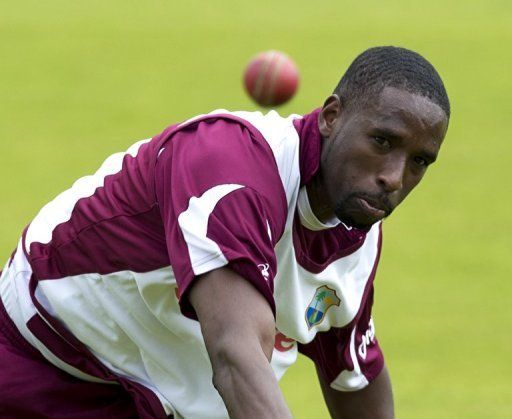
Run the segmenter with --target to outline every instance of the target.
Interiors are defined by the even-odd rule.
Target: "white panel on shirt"
[[[216,242],[207,237],[207,233],[209,217],[212,212],[219,201],[224,197],[235,190],[242,188],[242,185],[234,184],[222,184],[211,188],[205,192],[199,197],[191,197],[187,209],[178,216],[178,223],[183,234],[188,250],[191,264],[193,271],[196,276],[220,267],[226,265],[228,262]]]
[[[12,320],[23,337],[31,344],[40,351],[43,356],[53,364],[65,371],[79,378],[89,381],[110,384],[112,383],[99,379],[83,372],[68,364],[61,360],[48,350],[42,342],[37,339],[27,327],[27,323],[37,312],[29,293],[29,283],[32,272],[31,268],[23,252],[21,240],[20,239],[17,250],[11,263],[8,262],[4,268],[0,277],[0,297],[9,316]],[[40,292],[36,288],[36,295],[41,296]],[[44,297],[45,305],[49,305],[47,301]],[[53,313],[51,307],[48,307],[51,313]]]
[[[106,275],[92,274],[74,276],[56,280],[39,281],[39,285],[59,317],[79,340],[85,343],[102,362],[115,372],[143,384],[158,396],[166,412],[188,418],[206,419],[224,418],[228,416],[221,398],[212,385],[212,370],[198,322],[188,319],[181,314],[175,291],[176,281],[170,266],[151,272],[141,273],[122,271]]]
[[[308,343],[312,341],[317,333],[328,330],[332,327],[344,327],[354,319],[360,308],[364,291],[371,273],[378,253],[379,222],[370,229],[363,245],[355,252],[337,260],[326,267],[322,272],[315,274],[309,272],[299,265],[296,261],[291,231],[282,237],[276,248],[276,253],[278,257],[278,272],[275,279],[274,292],[277,310],[277,328],[285,335],[302,343]],[[305,319],[306,311],[318,288],[324,284],[335,291],[340,301],[339,306],[333,306],[328,309],[323,320],[309,329]]]
[[[292,114],[286,118],[282,118],[276,111],[271,111],[264,115],[260,112],[233,112],[234,115],[248,121],[252,125],[262,134],[271,148],[278,167],[279,174],[284,187],[289,207],[292,202],[295,205],[296,196],[300,182],[299,157],[299,136],[293,124],[293,120],[302,116]]]

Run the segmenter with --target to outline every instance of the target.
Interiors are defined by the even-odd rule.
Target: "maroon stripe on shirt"
[[[101,273],[109,273],[122,270],[134,270],[140,272],[146,272],[160,268],[169,264],[165,248],[164,233],[154,193],[153,169],[150,163],[156,161],[154,146],[149,148],[148,144],[142,144],[136,157],[127,154],[124,158],[121,171],[105,177],[103,186],[96,189],[93,195],[79,200],[75,205],[69,220],[56,226],[52,233],[52,240],[46,244],[34,242],[30,246],[29,260],[38,279],[57,279],[62,277],[94,272]]]
[[[300,138],[299,149],[299,165],[301,177],[301,187],[309,183],[318,170],[320,165],[321,146],[322,140],[318,125],[318,119],[321,109],[319,108],[301,118],[295,119],[293,124]]]

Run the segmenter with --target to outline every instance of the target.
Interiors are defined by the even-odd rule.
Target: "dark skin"
[[[386,87],[375,99],[356,109],[346,108],[335,94],[327,99],[319,116],[319,126],[323,139],[320,170],[307,187],[312,208],[318,218],[324,221],[336,216],[346,224],[364,229],[390,214],[421,180],[429,164],[435,161],[448,126],[447,117],[440,107],[423,97],[396,88]],[[271,309],[266,300],[250,283],[226,267],[204,274],[190,290],[190,300],[196,311],[213,368],[213,382],[223,399],[231,418],[291,418],[290,414],[269,363],[274,345],[275,323]],[[332,417],[348,419],[390,419],[394,417],[391,383],[385,366],[379,376],[363,390],[352,392],[336,392],[319,376],[323,394]]]
[[[367,228],[391,213],[422,179],[429,165],[435,161],[447,130],[448,120],[443,110],[425,97],[387,86],[374,101],[370,101],[359,109],[346,109],[336,95],[329,96],[319,116],[319,128],[323,138],[320,171],[307,188],[315,214],[323,221],[335,215],[346,224],[361,228]]]

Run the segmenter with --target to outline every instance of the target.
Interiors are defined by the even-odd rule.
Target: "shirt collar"
[[[307,185],[319,168],[320,161],[321,143],[322,139],[318,125],[318,117],[321,109],[319,108],[306,115],[293,121],[294,125],[299,137],[299,164],[301,179],[300,185],[302,186]]]
[[[323,222],[318,219],[314,213],[311,207],[308,196],[306,187],[304,186],[300,189],[297,204],[297,208],[299,217],[302,225],[308,229],[314,231],[318,231],[327,229],[335,227],[340,224],[340,220],[334,217],[326,222]]]

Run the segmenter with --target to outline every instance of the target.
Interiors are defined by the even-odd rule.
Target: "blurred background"
[[[511,222],[512,189],[510,172],[512,143],[508,129],[512,115],[512,2],[505,0],[469,1],[320,1],[214,1],[114,0],[108,1],[20,0],[0,5],[0,258],[6,260],[16,243],[21,230],[43,205],[79,177],[94,172],[108,155],[159,132],[167,125],[220,107],[235,110],[258,110],[244,93],[241,80],[244,67],[257,52],[269,49],[282,49],[296,61],[301,73],[301,84],[294,100],[279,109],[280,114],[305,113],[322,104],[354,57],[369,46],[396,45],[416,50],[430,60],[442,75],[452,103],[452,120],[438,163],[430,169],[424,182],[385,224],[383,257],[376,283],[375,319],[377,332],[393,379],[397,418],[512,418],[512,339]],[[282,386],[295,418],[328,418],[311,363],[304,358],[283,377]]]

